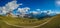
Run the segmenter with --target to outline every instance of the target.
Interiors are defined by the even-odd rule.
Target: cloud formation
[[[18,12],[23,13],[21,14],[26,14],[26,12],[27,12],[31,9],[28,7],[24,7],[26,8],[18,8]]]
[[[19,9],[16,11],[21,12],[17,14],[17,15],[21,13],[21,14],[26,14],[28,11],[29,13],[38,14],[45,13],[49,15],[52,13],[55,13],[50,10],[42,11],[40,9],[36,9],[36,11],[31,11],[29,12],[30,8],[29,7],[19,8],[18,7],[23,4],[21,3],[22,4],[17,4],[17,1],[10,1],[12,2],[8,2],[5,6],[1,7],[0,8],[0,12],[2,11],[2,13],[1,12],[0,14],[4,14],[5,14],[14,10],[18,8]],[[60,1],[56,1],[58,2],[56,3],[60,5]],[[56,13],[58,13],[57,11]],[[23,16],[24,15],[22,15],[22,16]]]
[[[18,6],[23,4],[17,4],[17,1],[10,1],[12,2],[8,2],[5,6],[1,7],[0,6],[0,10],[2,10],[2,13],[5,14],[8,12],[12,11],[17,8],[20,7]]]
[[[40,13],[36,11],[32,11],[33,14],[38,14]]]
[[[10,3],[6,4],[6,7],[5,5],[6,9],[8,9],[8,12],[10,10],[11,11],[17,8],[18,8],[19,5],[21,5],[21,4],[17,4],[17,1],[11,1],[13,2],[8,2]],[[7,7],[8,7],[9,8],[7,8]]]

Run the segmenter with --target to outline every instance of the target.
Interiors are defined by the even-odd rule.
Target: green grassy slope
[[[15,27],[15,26],[7,25],[4,21],[6,17],[5,16],[0,16],[0,28],[21,28],[21,27]],[[4,18],[3,17],[4,17]],[[3,20],[4,19],[4,20]]]
[[[36,27],[39,28],[60,28],[60,14],[58,15],[57,15],[54,17],[53,18],[51,21],[44,25],[40,27]]]
[[[21,27],[17,27],[8,25],[1,20],[0,21],[0,28],[19,28]]]
[[[17,27],[10,25],[6,24],[4,21],[8,22],[10,24],[21,26],[29,26],[27,25],[33,26],[41,24],[45,22],[50,19],[50,18],[45,19],[41,20],[33,19],[29,19],[25,18],[27,19],[21,18],[14,18],[12,17],[0,16],[0,28],[19,28],[21,27]],[[36,27],[39,28],[60,28],[60,13],[59,15],[52,17],[53,19],[51,21],[44,25],[40,27]]]
[[[8,17],[0,17],[1,18],[3,19],[1,20],[8,22],[9,24],[21,26],[33,26],[41,24],[47,21],[48,19],[49,21],[48,17],[47,19],[40,20],[34,19],[29,19],[25,18],[27,19],[22,18],[18,18]]]
[[[27,19],[21,18],[16,18],[3,16],[0,16],[0,28],[21,28],[19,27],[12,26],[12,25],[24,26],[33,26],[41,24],[47,21],[48,19],[49,21],[48,17],[47,19],[40,20],[34,19],[29,19],[25,18]],[[4,21],[8,22],[9,24],[13,24],[11,25],[9,25],[4,22]]]

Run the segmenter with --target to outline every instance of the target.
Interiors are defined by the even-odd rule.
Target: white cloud
[[[50,10],[45,10],[47,11],[41,11],[41,13],[45,13],[49,15],[49,14],[54,13]]]
[[[26,15],[24,14],[28,14],[25,12],[27,12],[31,9],[28,7],[24,7],[26,8],[18,8],[18,12],[22,13],[21,14],[20,16],[22,17]]]
[[[35,14],[39,14],[40,13],[36,11],[32,11],[29,13],[33,13],[35,16]]]
[[[11,11],[17,8],[18,8],[19,5],[23,5],[21,4],[17,4],[17,1],[13,1],[8,3],[7,2],[6,6],[5,6],[8,11]]]
[[[6,14],[6,10],[5,9],[7,8],[3,7],[0,7],[0,9],[1,13],[0,14],[5,14]]]
[[[40,9],[36,9],[36,11],[30,11],[30,13],[37,14],[41,14],[41,13]]]
[[[8,2],[5,6],[1,7],[0,8],[1,11],[2,9],[2,13],[5,14],[8,12],[12,11],[17,8],[20,7],[18,6],[23,4],[21,3],[22,4],[17,4],[17,1],[10,1],[12,2]]]
[[[26,8],[18,8],[18,10],[19,12],[24,14],[25,13],[29,11],[31,9],[28,7],[24,7]]]
[[[40,11],[43,13],[47,13],[47,11]]]
[[[31,9],[28,7],[24,7],[26,8],[22,8],[27,12]]]

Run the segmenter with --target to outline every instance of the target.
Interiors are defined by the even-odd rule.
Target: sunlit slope
[[[21,28],[19,27],[11,26],[6,24],[6,23],[1,20],[1,17],[0,20],[0,28]]]
[[[36,27],[39,28],[60,28],[60,14],[59,14],[54,17],[53,18],[51,21],[44,25],[40,27]]]
[[[48,18],[40,20],[34,19],[22,18],[14,18],[12,17],[0,16],[1,20],[8,23],[13,25],[24,26],[34,26],[39,25],[47,21],[48,20],[50,19]]]

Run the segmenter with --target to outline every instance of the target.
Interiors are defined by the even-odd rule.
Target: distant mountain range
[[[21,14],[19,13],[19,15],[15,15],[15,16],[19,16],[19,17],[25,17],[25,18],[46,18],[46,17],[52,17],[52,16],[55,16],[57,13],[53,13],[49,11],[36,12],[36,11],[35,12],[27,13],[27,14]],[[2,14],[0,13],[0,14]],[[14,14],[13,15],[14,15]]]
[[[45,18],[50,17],[57,15],[56,13],[52,13],[48,14],[50,12],[46,13],[43,12],[39,14],[28,13],[30,14],[25,14],[25,16],[23,17],[28,18],[39,18],[37,19],[41,18]]]

